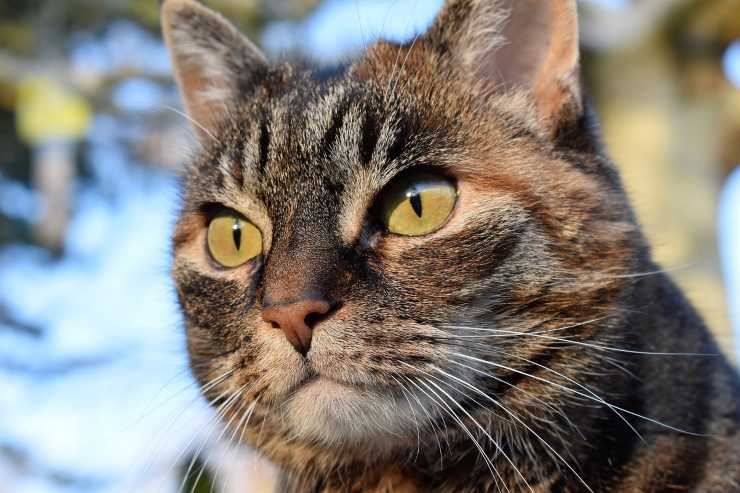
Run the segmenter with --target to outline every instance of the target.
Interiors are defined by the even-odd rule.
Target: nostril
[[[304,322],[309,328],[313,329],[316,324],[328,317],[331,312],[335,311],[338,306],[338,303],[329,303],[325,301],[320,301],[310,306],[308,312],[304,318]]]
[[[313,313],[309,313],[304,319],[304,322],[308,327],[313,328],[313,326],[321,320],[324,316],[324,314],[319,313],[315,312],[311,312]]]

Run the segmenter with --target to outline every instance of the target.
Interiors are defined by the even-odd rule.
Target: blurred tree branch
[[[95,357],[73,358],[66,360],[45,362],[42,364],[31,364],[25,361],[19,361],[7,358],[0,358],[0,370],[7,372],[14,373],[41,379],[60,378],[64,377],[70,373],[93,367],[97,367],[113,361],[116,357],[108,356],[93,356]]]
[[[15,319],[10,313],[6,306],[0,303],[0,328],[6,327],[5,328],[33,337],[37,338],[43,335],[43,330],[39,327],[21,322]]]
[[[7,443],[0,443],[0,458],[12,467],[12,473],[21,476],[33,476],[47,481],[70,490],[79,491],[91,491],[96,490],[106,483],[102,479],[84,477],[65,471],[58,470],[35,464],[33,460],[26,451],[20,447]]]
[[[173,81],[170,75],[161,74],[144,71],[131,67],[126,67],[111,73],[97,73],[89,72],[81,73],[73,68],[69,63],[57,60],[49,63],[40,63],[36,61],[29,61],[5,51],[0,50],[0,83],[5,83],[9,85],[8,89],[14,90],[17,83],[27,78],[35,76],[47,76],[81,94],[95,107],[99,109],[110,109],[110,103],[109,98],[111,90],[115,85],[130,78],[141,77],[163,85],[171,85]],[[0,104],[7,102],[12,102],[16,99],[12,96],[4,101],[0,98]]]
[[[585,5],[582,9],[584,21],[581,27],[581,42],[589,48],[599,50],[612,49],[632,43],[651,33],[655,28],[670,12],[690,0],[638,0],[629,3],[616,14],[614,8],[591,4]]]
[[[740,37],[740,2],[736,0],[636,0],[619,10],[618,16],[613,8],[591,4],[582,6],[583,22],[581,28],[581,38],[584,45],[590,49],[601,50],[617,49],[637,42],[644,37],[654,35],[655,31],[681,31],[698,38],[718,40],[722,44],[726,44]]]

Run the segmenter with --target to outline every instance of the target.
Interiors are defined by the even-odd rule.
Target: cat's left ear
[[[161,19],[164,38],[172,59],[176,80],[182,95],[187,112],[192,119],[200,140],[204,141],[214,134],[230,109],[239,98],[248,97],[262,81],[268,72],[268,64],[262,52],[230,23],[220,15],[193,0],[165,0],[162,6]]]
[[[578,23],[576,0],[446,0],[444,6],[427,34],[428,39],[439,49],[451,56],[453,61],[491,93],[514,89],[524,89],[533,96],[539,116],[554,134],[556,127],[565,110],[571,118],[574,112],[582,112],[582,100],[579,72]]]

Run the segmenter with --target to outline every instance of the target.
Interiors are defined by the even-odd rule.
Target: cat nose
[[[298,301],[271,305],[262,309],[262,318],[266,321],[281,329],[288,340],[299,353],[305,356],[309,349],[312,337],[313,327],[320,317],[328,313],[331,309],[331,304],[325,300],[315,299],[306,299]]]

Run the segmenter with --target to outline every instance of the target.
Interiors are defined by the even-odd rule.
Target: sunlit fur
[[[486,85],[479,74],[471,78],[464,68],[501,40],[494,35],[507,13],[497,2],[451,1],[429,32],[404,45],[379,41],[353,64],[327,77],[291,64],[268,66],[252,49],[223,34],[225,21],[186,0],[167,1],[171,51],[210,58],[205,71],[228,83],[205,88],[206,100],[227,97],[203,124],[202,149],[193,156],[184,180],[182,211],[174,238],[173,273],[185,318],[192,369],[206,391],[235,435],[273,460],[282,470],[285,491],[564,491],[737,491],[740,486],[737,379],[716,347],[692,308],[651,259],[614,168],[602,150],[596,124],[579,86],[567,78],[545,104],[524,88]],[[443,175],[455,181],[460,196],[448,224],[427,236],[405,237],[385,233],[378,219],[374,200],[399,173],[416,168]],[[340,306],[316,325],[310,352],[303,358],[280,331],[263,321],[260,314],[264,286],[309,279]],[[222,269],[208,257],[205,236],[209,219],[224,207],[240,213],[263,231],[263,255],[235,269]],[[180,72],[180,81],[190,103],[199,97]],[[178,52],[174,42],[191,46]]]

